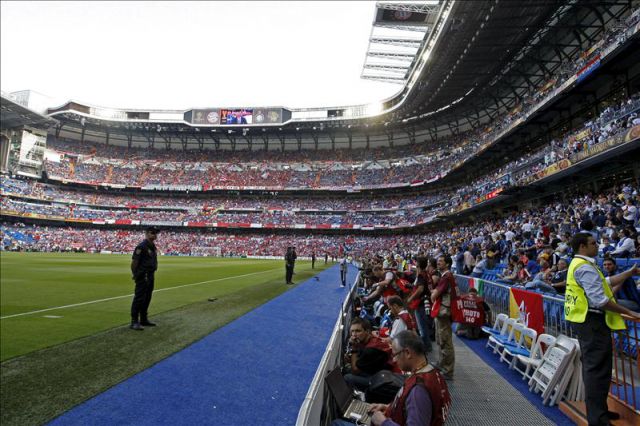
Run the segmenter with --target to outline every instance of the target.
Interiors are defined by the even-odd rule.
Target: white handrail
[[[346,314],[346,310],[350,308],[350,303],[357,288],[357,282],[360,274],[359,273],[344,300],[330,339],[298,414],[295,426],[320,425],[321,421],[322,407],[325,402],[322,397],[325,385],[324,378],[329,371],[337,366],[339,361],[341,346],[342,331],[345,325],[343,324]],[[333,355],[338,351],[337,357]]]

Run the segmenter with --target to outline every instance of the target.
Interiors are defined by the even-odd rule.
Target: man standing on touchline
[[[297,256],[295,252],[295,248],[290,246],[287,250],[285,257],[286,280],[286,284],[290,285],[293,284],[292,279],[295,263]]]
[[[132,258],[131,266],[132,278],[135,282],[135,289],[131,309],[131,323],[130,328],[134,330],[143,330],[145,325],[151,327],[157,325],[148,320],[148,311],[154,287],[154,274],[157,269],[157,250],[155,244],[159,230],[154,227],[148,227],[145,232],[145,239],[135,249]]]

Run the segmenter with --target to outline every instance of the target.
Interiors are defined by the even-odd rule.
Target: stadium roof
[[[365,79],[396,83],[406,85],[412,69],[415,65],[422,47],[435,24],[440,7],[437,1],[383,1],[377,3],[368,47],[361,77]]]
[[[21,105],[10,99],[10,95],[2,92],[0,99],[1,103],[0,108],[1,113],[0,118],[0,127],[2,130],[16,128],[22,126],[30,126],[38,128],[46,129],[56,124],[56,120],[37,113]]]
[[[218,146],[249,146],[276,144],[286,147],[293,143],[299,147],[376,147],[428,141],[451,134],[484,127],[497,117],[510,112],[527,97],[561,72],[568,59],[593,47],[606,31],[612,28],[633,9],[628,2],[620,0],[596,4],[588,2],[534,2],[518,3],[483,0],[468,2],[445,0],[440,3],[435,29],[425,31],[420,54],[413,54],[409,82],[402,93],[380,105],[365,105],[332,109],[325,108],[292,109],[288,120],[284,110],[279,122],[265,123],[256,121],[259,114],[254,110],[254,125],[231,126],[207,124],[206,117],[216,118],[219,109],[185,111],[117,110],[101,108],[72,102],[48,111],[63,123],[67,132],[102,138],[111,134],[113,143],[135,142],[135,134],[140,132],[140,140],[153,146],[155,134],[165,145],[206,146],[208,141]],[[206,120],[199,123],[193,121],[196,111]],[[379,16],[383,2],[377,4],[374,25]],[[376,49],[370,48],[368,56],[376,57]]]

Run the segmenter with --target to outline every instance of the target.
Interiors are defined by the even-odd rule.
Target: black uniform
[[[312,269],[316,268],[315,267],[315,265],[316,257],[315,252],[313,252],[311,257],[312,265]]]
[[[293,249],[289,249],[286,254],[285,256],[286,266],[286,284],[290,284],[292,283],[292,279],[295,263],[297,256],[294,250]]]
[[[340,268],[341,284],[342,286],[346,286],[347,272],[348,267],[346,258],[343,258],[340,263]]]
[[[157,252],[155,244],[145,239],[135,248],[132,259],[138,261],[137,269],[133,272],[136,285],[131,308],[132,323],[141,322],[143,323],[148,321],[148,309],[151,299],[154,287],[154,273],[157,269]]]

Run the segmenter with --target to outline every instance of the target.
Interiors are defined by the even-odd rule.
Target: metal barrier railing
[[[296,426],[311,425],[326,426],[339,415],[333,412],[333,405],[328,390],[325,385],[324,379],[328,373],[340,364],[343,351],[343,344],[348,338],[349,328],[352,318],[354,297],[362,274],[358,273],[357,277],[350,289],[342,305],[341,310],[334,327],[328,344],[298,414]]]
[[[625,317],[627,329],[612,333],[613,357],[613,371],[610,392],[610,397],[614,399],[640,416],[640,320],[636,320],[630,317]],[[571,337],[576,337],[570,323],[564,319],[564,297],[543,294],[543,309],[545,333],[556,336],[562,334]],[[495,320],[495,315],[502,313],[509,315],[510,286],[483,280],[482,286],[484,299],[491,308],[492,314],[491,323]],[[457,285],[461,291],[468,292],[471,277],[456,275]]]
[[[575,337],[574,332],[570,324],[564,320],[564,297],[542,294],[543,302],[544,325],[546,333],[556,336],[560,334],[566,335],[570,337]],[[511,286],[484,280],[483,280],[483,298],[491,308],[491,322],[495,321],[495,315],[502,313],[509,314],[510,300],[510,291]],[[470,276],[456,275],[456,281],[459,289],[464,292],[468,292]],[[472,278],[477,281],[479,278]]]
[[[638,350],[640,342],[639,338],[640,334],[640,320],[625,316],[627,326],[626,330],[618,331],[614,333],[613,342],[613,368],[612,381],[610,391],[610,397],[640,416],[640,351]]]

